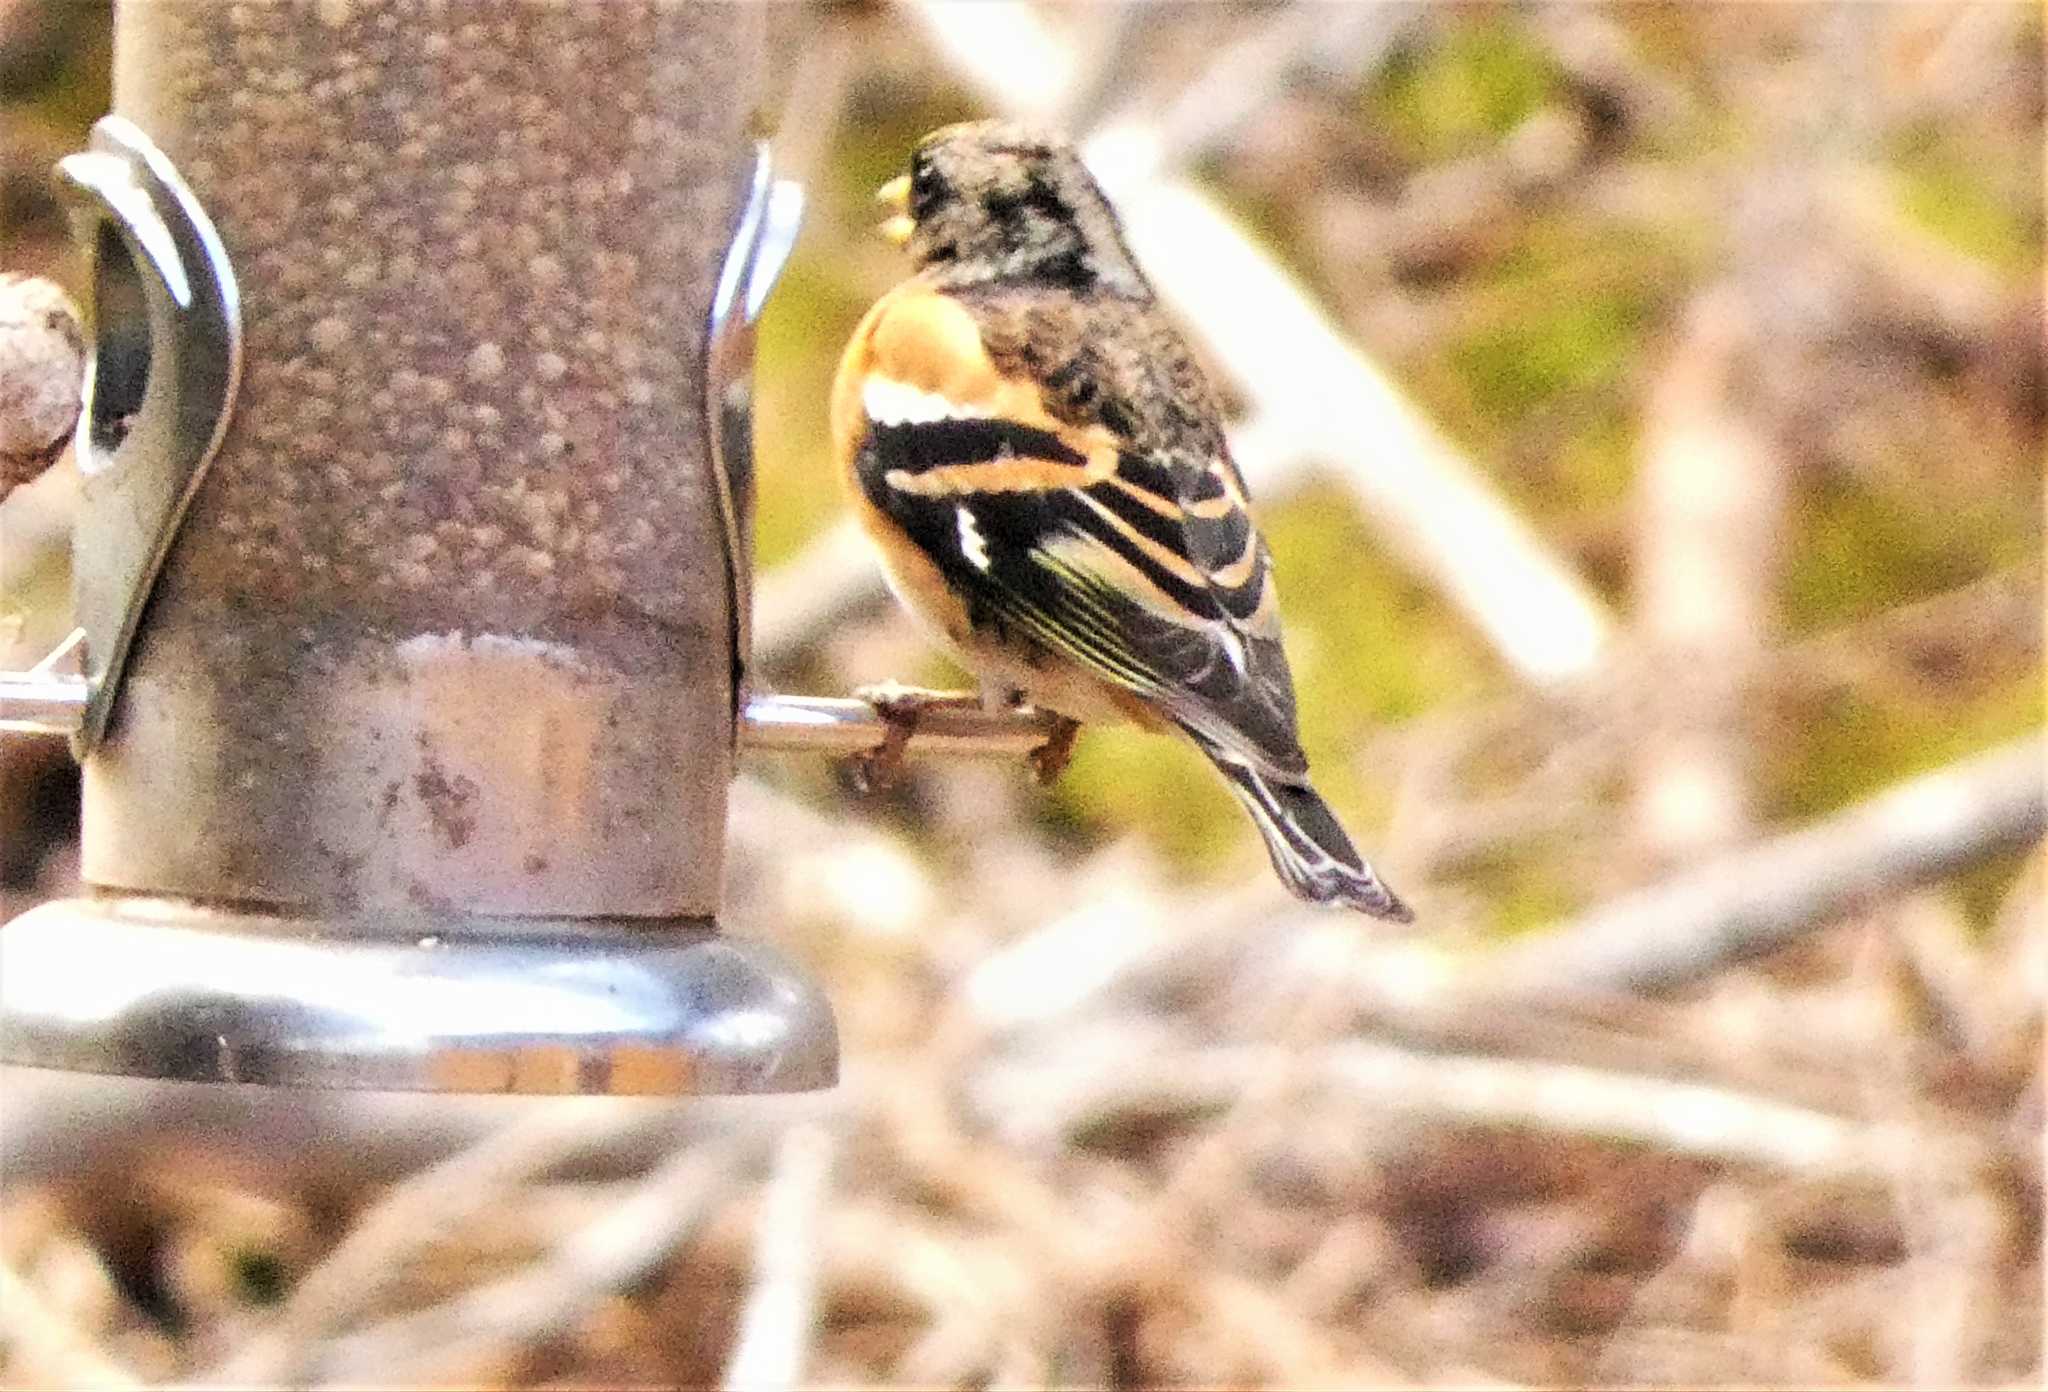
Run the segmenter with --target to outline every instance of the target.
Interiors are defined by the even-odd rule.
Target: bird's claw
[[[878,746],[851,757],[849,765],[856,790],[865,796],[893,786],[902,779],[904,764],[904,751],[915,726],[915,717],[901,718],[882,712],[886,727],[883,742]]]
[[[1053,785],[1070,764],[1081,723],[1071,717],[1054,715],[1052,731],[1045,743],[1030,752],[1027,756],[1037,782],[1041,787]]]
[[[907,747],[923,712],[934,707],[979,707],[981,699],[977,694],[936,691],[887,682],[856,688],[854,695],[871,706],[886,726],[881,744],[853,757],[849,761],[855,785],[863,795],[894,787],[902,778]]]
[[[857,789],[864,794],[887,789],[902,780],[906,751],[924,712],[935,708],[988,710],[1016,706],[1015,693],[985,691],[981,693],[946,692],[886,682],[856,688],[854,695],[873,708],[885,727],[882,741],[876,746],[848,760]],[[1048,739],[1026,756],[1037,782],[1043,787],[1053,784],[1070,764],[1081,722],[1054,714]]]

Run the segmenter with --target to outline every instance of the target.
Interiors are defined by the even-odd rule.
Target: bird
[[[1299,898],[1407,923],[1413,913],[1362,857],[1308,777],[1268,551],[1226,442],[1218,396],[1129,250],[1117,214],[1072,144],[1054,131],[994,119],[942,127],[916,143],[904,172],[876,193],[893,212],[878,230],[908,252],[912,272],[866,311],[842,356],[830,397],[831,439],[850,503],[896,596],[984,681],[1059,717],[1053,738],[1034,756],[1042,782],[1058,776],[1081,722],[1128,722],[1189,740],[1218,771],[1259,830],[1278,878]],[[867,692],[891,731],[882,753],[897,759],[922,707],[952,697],[891,687]]]

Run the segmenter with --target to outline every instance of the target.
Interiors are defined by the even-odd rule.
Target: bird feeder
[[[115,17],[114,112],[60,168],[96,257],[96,342],[74,454],[81,474],[74,641],[29,672],[0,677],[0,728],[66,730],[83,765],[82,897],[38,906],[0,930],[0,1062],[152,1077],[310,1086],[533,1093],[746,1093],[826,1087],[838,1066],[830,1006],[789,962],[717,929],[728,785],[740,744],[844,754],[879,744],[884,727],[864,703],[748,694],[751,324],[794,236],[801,190],[775,178],[756,134],[766,59],[762,9],[650,0],[599,5],[308,0],[270,4],[120,4]],[[945,711],[917,739],[940,752],[1026,750],[1044,737],[1028,719]]]

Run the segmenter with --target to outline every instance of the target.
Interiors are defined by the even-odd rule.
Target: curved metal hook
[[[84,670],[90,693],[72,748],[82,760],[104,734],[137,628],[180,522],[227,430],[241,371],[242,329],[238,288],[226,251],[215,227],[168,159],[132,122],[110,115],[94,125],[89,151],[59,161],[58,177],[86,209],[100,259],[98,280],[103,291],[113,280],[103,230],[112,227],[139,271],[147,318],[147,345],[115,342],[109,304],[102,303],[75,450],[84,490],[75,543],[82,557],[76,594],[77,619],[86,636]],[[114,402],[116,373],[145,364],[148,379],[138,402]],[[126,361],[105,360],[111,344]]]
[[[713,471],[724,525],[732,611],[733,689],[735,730],[744,698],[746,675],[751,659],[751,593],[754,468],[752,441],[752,376],[756,320],[794,245],[802,219],[805,192],[799,182],[774,179],[769,144],[758,142],[749,191],[715,291],[707,332],[705,401]]]

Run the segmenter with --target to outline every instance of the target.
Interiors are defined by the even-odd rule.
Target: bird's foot
[[[883,743],[850,759],[855,784],[862,793],[872,793],[892,786],[902,779],[906,748],[924,711],[935,708],[981,709],[983,702],[980,693],[946,692],[909,686],[892,681],[857,687],[854,696],[870,705],[885,724]]]
[[[1060,777],[1071,761],[1081,722],[1065,716],[1054,715],[1052,732],[1045,743],[1030,752],[1027,757],[1039,786],[1051,786]]]

